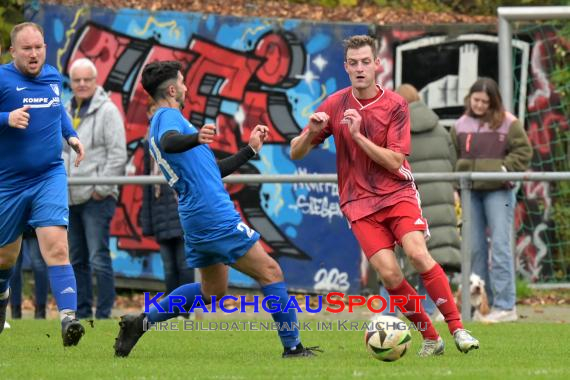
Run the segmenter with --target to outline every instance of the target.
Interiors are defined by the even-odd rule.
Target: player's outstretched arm
[[[208,144],[214,141],[216,127],[211,124],[205,124],[198,133],[190,134],[188,135],[179,133],[178,131],[172,130],[164,133],[160,141],[161,148],[167,153],[181,153],[193,148],[201,144]]]
[[[258,125],[251,131],[249,142],[247,146],[241,149],[236,154],[218,161],[218,165],[222,178],[236,171],[241,166],[256,155],[261,149],[269,133],[269,128],[264,125]]]
[[[309,120],[308,129],[306,130],[300,135],[294,138],[291,142],[290,157],[294,160],[301,159],[306,156],[315,145],[312,143],[313,139],[317,136],[328,123],[329,119],[329,115],[324,112],[317,112],[310,115]]]

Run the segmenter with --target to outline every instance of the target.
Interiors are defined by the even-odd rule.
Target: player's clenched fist
[[[9,113],[9,123],[10,127],[18,128],[19,129],[24,129],[28,127],[29,121],[30,116],[28,112],[31,106],[24,106]]]
[[[329,120],[329,116],[327,113],[323,112],[317,112],[310,115],[309,120],[309,131],[312,132],[316,133],[321,131],[327,124]]]
[[[253,149],[256,153],[259,152],[268,136],[269,132],[269,128],[264,125],[257,125],[252,131],[250,135],[249,144]]]
[[[360,133],[360,127],[362,120],[362,118],[358,111],[354,109],[349,109],[345,111],[343,116],[343,120],[348,124],[350,133],[352,137],[357,137]]]
[[[215,137],[216,132],[216,128],[215,125],[211,124],[206,124],[199,130],[198,140],[200,144],[209,144],[213,142]]]

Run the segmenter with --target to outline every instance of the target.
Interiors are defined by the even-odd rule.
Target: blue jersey
[[[179,110],[172,108],[160,108],[152,118],[149,136],[149,149],[171,187],[175,189],[178,194],[179,204],[179,211],[183,226],[188,237],[203,240],[213,239],[217,237],[217,232],[221,230],[236,226],[241,220],[222,182],[220,171],[213,153],[208,145],[200,145],[181,153],[165,153],[161,148],[159,143],[163,135],[169,131],[175,131],[185,135],[198,133],[198,130],[185,119]]]
[[[12,63],[4,65],[0,65],[0,187],[11,188],[34,181],[53,170],[59,171],[64,170],[62,156],[62,135],[66,140],[72,136],[76,136],[68,116],[61,101],[62,87],[61,74],[53,67],[45,64],[37,77],[30,77],[22,74]],[[9,126],[8,121],[9,113],[26,105],[31,107],[28,111],[30,116],[28,128],[24,129],[13,128]]]

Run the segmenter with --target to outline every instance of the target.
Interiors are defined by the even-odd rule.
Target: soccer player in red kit
[[[425,239],[429,234],[427,223],[422,214],[419,197],[409,165],[405,158],[410,152],[411,139],[409,113],[407,103],[401,96],[376,84],[375,79],[380,63],[375,53],[375,40],[369,36],[359,35],[345,40],[345,67],[352,85],[329,96],[309,118],[309,124],[300,135],[291,141],[291,159],[300,159],[307,155],[311,149],[333,134],[337,153],[338,184],[341,208],[370,263],[378,273],[390,295],[404,295],[410,300],[405,306],[407,318],[412,322],[423,327],[428,326],[422,333],[424,340],[418,355],[423,356],[441,355],[444,351],[444,343],[423,309],[415,310],[414,301],[409,297],[418,293],[405,279],[394,254],[395,243],[400,244],[416,270],[420,273],[428,293],[444,316],[458,349],[464,353],[479,347],[479,342],[464,329],[445,273],[428,252]]]

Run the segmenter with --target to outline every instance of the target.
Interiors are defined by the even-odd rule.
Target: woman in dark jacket
[[[472,271],[481,277],[485,282],[492,311],[483,320],[487,322],[510,322],[518,319],[515,306],[516,302],[515,268],[513,246],[513,229],[516,200],[515,194],[510,183],[488,181],[474,181],[471,193],[471,215],[470,224]],[[465,101],[465,114],[457,120],[451,134],[458,156],[456,172],[494,172],[523,171],[527,170],[533,154],[532,148],[521,122],[513,115],[505,110],[497,83],[492,78],[480,78],[471,87]]]

